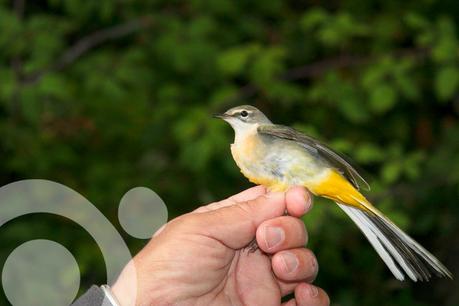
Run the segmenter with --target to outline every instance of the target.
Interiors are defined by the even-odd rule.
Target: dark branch
[[[376,60],[380,56],[369,56],[367,57],[351,55],[340,55],[340,56],[323,60],[303,66],[293,68],[289,70],[279,78],[283,80],[295,80],[318,77],[329,71],[343,69],[367,64]],[[414,49],[401,49],[392,53],[392,56],[396,58],[409,57],[418,60],[425,58],[429,54],[429,50],[413,48]]]
[[[341,56],[325,59],[320,61],[289,69],[278,78],[279,80],[288,81],[292,81],[315,78],[319,77],[329,71],[349,68],[367,64],[373,62],[379,56],[339,55]],[[428,56],[430,50],[414,48],[412,49],[403,49],[393,52],[392,55],[397,58],[410,57],[416,60],[421,60]],[[237,93],[227,99],[226,103],[230,104],[236,100],[248,98],[256,94],[259,90],[254,84],[247,84],[240,88]]]
[[[120,25],[117,25],[111,28],[101,30],[87,36],[81,39],[65,52],[62,56],[57,62],[54,66],[54,70],[61,70],[73,62],[84,54],[88,51],[107,41],[112,40],[128,35],[141,29],[145,27],[149,22],[145,19],[136,19],[138,20],[133,20]]]
[[[364,57],[351,55],[340,55],[340,56],[323,60],[302,66],[293,68],[289,70],[280,77],[280,79],[285,80],[296,80],[310,78],[314,78],[318,77],[331,70],[340,69],[362,65],[367,63],[372,60],[368,57]]]
[[[46,68],[25,77],[22,83],[29,84],[39,81],[46,73],[53,71],[59,71],[64,69],[73,63],[79,58],[91,50],[99,46],[108,41],[117,39],[131,34],[149,26],[151,23],[150,17],[143,17],[138,19],[132,20],[125,23],[108,28],[97,31],[84,37],[79,40],[62,54],[56,61],[57,62],[51,64]]]
[[[14,0],[13,3],[13,9],[18,19],[22,19],[24,17],[25,5],[25,0]]]

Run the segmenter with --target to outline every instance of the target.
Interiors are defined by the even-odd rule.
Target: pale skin
[[[283,193],[268,193],[264,187],[257,186],[224,200],[201,207],[193,212],[174,219],[156,233],[147,245],[134,258],[126,267],[112,288],[114,294],[123,306],[134,305],[250,305],[321,306],[329,305],[329,299],[325,291],[311,284],[317,275],[318,265],[314,254],[306,248],[307,234],[304,224],[299,218],[311,209],[311,195],[302,187],[294,187]],[[260,249],[252,253],[245,248],[255,238]],[[281,297],[294,293],[294,298],[281,304]],[[136,273],[132,273],[134,266]]]

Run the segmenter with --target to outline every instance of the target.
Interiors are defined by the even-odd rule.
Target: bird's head
[[[249,105],[243,105],[241,106],[234,107],[221,114],[214,115],[214,117],[222,119],[229,123],[232,126],[236,133],[243,133],[256,127],[261,124],[271,124],[271,122],[261,111],[254,107]]]

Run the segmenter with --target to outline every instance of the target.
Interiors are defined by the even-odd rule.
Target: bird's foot
[[[258,244],[257,243],[256,238],[255,238],[244,248],[249,252],[247,253],[252,253],[256,252],[259,248]]]

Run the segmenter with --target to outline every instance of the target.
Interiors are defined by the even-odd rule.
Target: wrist
[[[131,261],[123,270],[115,283],[111,287],[111,291],[114,296],[118,301],[121,306],[133,306],[139,304],[137,293],[138,293],[137,282],[137,277],[133,261]]]
[[[104,296],[104,300],[107,301],[108,299],[109,304],[112,306],[121,306],[118,300],[114,295],[110,286],[106,285],[103,285],[99,287],[103,292]]]

